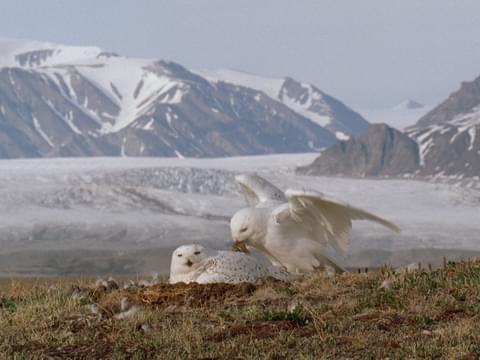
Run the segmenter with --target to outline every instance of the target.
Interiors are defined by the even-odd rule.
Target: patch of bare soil
[[[219,283],[220,284],[188,284],[181,283],[177,284],[159,284],[151,287],[138,289],[131,295],[134,301],[145,305],[161,307],[176,306],[181,306],[185,305],[193,307],[208,306],[233,303],[238,304],[243,302],[253,294],[257,288],[257,285],[244,283],[236,285]]]
[[[214,334],[207,339],[210,341],[217,342],[221,342],[227,339],[243,335],[253,336],[258,339],[270,338],[278,335],[282,331],[286,331],[291,332],[294,336],[298,337],[311,336],[315,332],[309,328],[303,327],[292,321],[285,321],[249,321],[243,324],[234,324]]]

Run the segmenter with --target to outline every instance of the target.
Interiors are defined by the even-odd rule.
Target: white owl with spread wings
[[[230,224],[232,237],[236,247],[245,251],[252,248],[256,249],[269,258],[274,265],[282,266],[292,273],[303,273],[311,271],[322,265],[331,266],[342,273],[345,269],[328,256],[326,250],[328,244],[341,253],[345,252],[349,244],[349,233],[352,227],[352,220],[368,220],[376,222],[398,233],[399,228],[394,224],[369,212],[332,199],[318,192],[312,191],[290,190],[282,191],[266,180],[256,175],[238,175],[236,179],[241,188],[249,207],[239,210],[232,218]]]

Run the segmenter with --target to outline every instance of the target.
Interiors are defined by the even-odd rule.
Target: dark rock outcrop
[[[416,143],[403,133],[384,124],[374,124],[369,126],[367,132],[363,135],[357,138],[353,138],[346,141],[341,141],[321,153],[319,157],[311,164],[297,169],[298,173],[309,175],[339,175],[360,177],[377,176],[397,176],[410,173],[416,171],[419,165],[418,147]]]

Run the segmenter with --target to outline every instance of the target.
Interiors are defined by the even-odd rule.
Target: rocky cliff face
[[[309,85],[288,78],[275,80],[279,86],[275,94],[258,86],[215,80],[171,62],[125,58],[94,47],[88,48],[67,47],[53,44],[0,42],[0,158],[27,157],[90,156],[145,156],[208,157],[276,153],[309,152],[330,146],[340,139],[362,133],[368,124],[363,118],[332,97]],[[256,76],[258,84],[269,84],[269,80]]]
[[[477,182],[480,178],[480,77],[473,81],[462,84],[459,90],[451,94],[446,100],[422,117],[415,125],[410,127],[403,134],[384,125],[372,125],[366,134],[354,139],[336,144],[324,151],[314,163],[298,171],[308,174],[314,174],[360,176],[395,176],[406,175],[424,178],[441,178]]]
[[[454,92],[443,102],[424,116],[413,126],[406,129],[407,134],[419,143],[420,166],[419,173],[425,176],[443,176],[460,178],[467,177],[480,177],[480,171],[480,114],[480,77],[471,82],[464,82],[458,91]]]
[[[328,149],[323,151],[319,157],[311,164],[305,167],[299,168],[297,172],[309,175],[339,175],[360,177],[381,176],[397,176],[411,173],[417,170],[419,164],[418,147],[414,141],[403,133],[384,124],[375,124],[370,126],[365,134],[357,138],[353,138],[346,141],[341,141]]]

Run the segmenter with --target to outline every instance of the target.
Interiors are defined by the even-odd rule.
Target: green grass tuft
[[[6,297],[0,297],[0,311],[3,310],[11,312],[15,312],[17,309],[17,304],[14,299]]]
[[[291,310],[285,311],[275,311],[267,310],[263,312],[259,318],[259,320],[272,321],[290,321],[294,323],[299,326],[304,326],[309,323],[309,319],[304,309],[301,305],[295,305]]]

